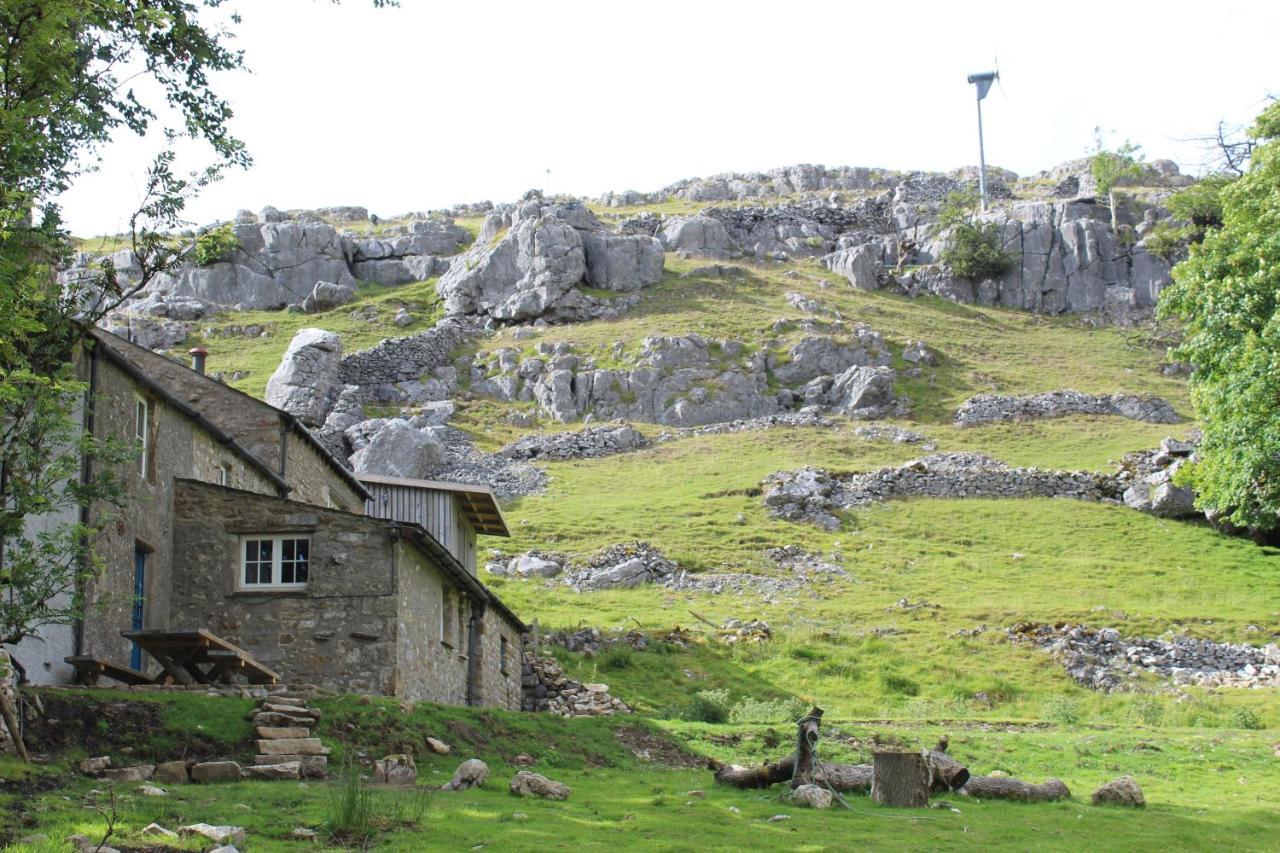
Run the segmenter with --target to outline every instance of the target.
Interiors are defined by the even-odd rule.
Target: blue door
[[[147,552],[135,545],[135,572],[134,595],[132,617],[132,630],[137,631],[143,629],[143,622],[145,599],[145,583]],[[142,653],[140,647],[134,642],[131,650],[130,667],[140,671],[142,663]]]

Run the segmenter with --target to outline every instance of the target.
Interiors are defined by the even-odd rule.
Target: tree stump
[[[805,785],[815,784],[819,781],[816,775],[815,749],[819,738],[819,729],[824,710],[814,707],[809,714],[798,721],[796,757],[791,784],[792,789]]]
[[[917,752],[886,752],[874,753],[871,798],[880,805],[915,808],[927,806],[931,782],[931,773],[925,757]]]

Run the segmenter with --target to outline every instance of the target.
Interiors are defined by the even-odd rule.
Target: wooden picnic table
[[[280,680],[278,674],[264,666],[242,649],[204,629],[174,631],[159,629],[122,632],[122,636],[132,641],[161,665],[164,674],[156,682],[171,680],[183,685],[229,683],[233,674],[239,671],[251,684],[275,684]]]

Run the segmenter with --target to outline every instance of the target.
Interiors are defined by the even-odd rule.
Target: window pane
[[[295,544],[297,540],[286,539],[281,542],[282,552],[282,561],[292,561],[294,558]]]

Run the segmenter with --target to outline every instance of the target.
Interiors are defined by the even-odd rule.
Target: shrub
[[[784,699],[757,699],[750,697],[744,697],[729,711],[729,723],[776,723],[793,722],[799,719],[805,712],[804,704],[800,700],[793,697]]]
[[[908,696],[917,696],[920,690],[918,683],[907,677],[892,671],[881,671],[880,676],[880,683],[886,693]]]
[[[1012,257],[1003,249],[999,222],[980,222],[976,216],[976,194],[957,192],[949,195],[939,215],[939,225],[948,230],[946,245],[939,258],[955,275],[974,281],[999,278],[1011,267]]]
[[[234,252],[242,247],[241,242],[232,229],[231,225],[224,225],[209,230],[197,238],[193,254],[193,261],[200,266],[206,266],[221,261],[230,259]]]
[[[1158,726],[1162,724],[1165,714],[1165,706],[1152,696],[1138,696],[1132,703],[1130,707],[1130,715],[1137,721],[1149,726]]]
[[[1249,730],[1259,730],[1263,728],[1261,721],[1253,711],[1247,708],[1237,708],[1231,712],[1230,718],[1231,726],[1235,728]]]
[[[598,669],[605,671],[614,671],[631,668],[634,664],[632,647],[625,645],[618,645],[608,648],[598,659]]]
[[[1070,697],[1061,696],[1051,698],[1042,705],[1042,716],[1046,719],[1066,725],[1074,725],[1080,721],[1081,715],[1078,702]]]
[[[728,722],[730,708],[728,691],[724,689],[699,691],[695,693],[682,715],[685,720],[697,722],[716,723],[716,724]]]

